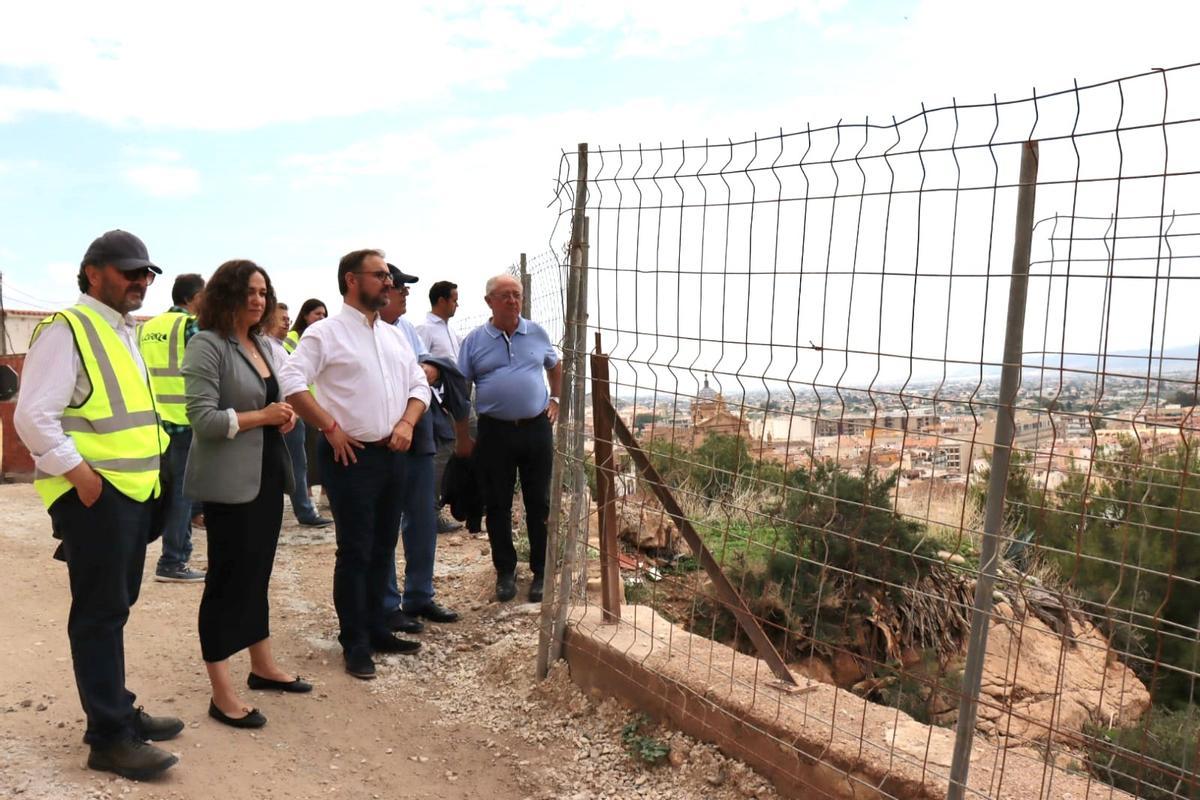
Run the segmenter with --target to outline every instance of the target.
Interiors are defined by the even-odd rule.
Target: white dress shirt
[[[409,399],[418,399],[428,408],[431,395],[427,380],[403,331],[375,317],[375,324],[368,324],[365,314],[345,304],[340,313],[309,326],[279,373],[280,392],[284,398],[305,390],[309,384],[314,384],[321,406],[330,413],[347,435],[361,441],[377,441],[388,437],[404,412]]]
[[[431,312],[426,314],[425,322],[415,327],[417,333],[431,355],[457,361],[461,345],[461,338],[448,326],[448,322],[435,314]]]
[[[19,395],[14,413],[14,424],[18,435],[31,453],[37,470],[49,476],[62,475],[83,461],[72,438],[63,431],[61,420],[65,407],[82,404],[91,392],[91,384],[74,341],[74,335],[68,323],[60,319],[42,331],[27,353],[24,364]],[[145,366],[138,347],[135,321],[129,314],[123,315],[90,295],[82,294],[77,302],[97,312],[114,330],[145,377]]]

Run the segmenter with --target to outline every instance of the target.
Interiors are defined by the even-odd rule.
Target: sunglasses
[[[128,282],[132,282],[144,280],[149,284],[153,283],[157,274],[148,267],[143,267],[131,270],[115,270]]]

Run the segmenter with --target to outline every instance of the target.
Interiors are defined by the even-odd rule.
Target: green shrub
[[[1155,708],[1145,723],[1122,728],[1107,728],[1103,726],[1091,726],[1084,732],[1093,740],[1087,755],[1089,769],[1102,781],[1147,800],[1200,800],[1200,778],[1197,774],[1197,748],[1200,741],[1200,712],[1193,706],[1186,711],[1172,712]]]

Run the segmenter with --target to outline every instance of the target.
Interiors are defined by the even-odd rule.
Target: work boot
[[[178,762],[178,758],[169,752],[136,739],[130,739],[102,747],[92,747],[87,762],[89,769],[112,772],[130,780],[142,781],[155,777]]]
[[[496,599],[500,602],[507,602],[515,597],[517,592],[515,574],[513,573],[502,573],[497,576],[496,587]]]
[[[180,733],[184,727],[182,720],[172,717],[157,717],[148,715],[140,705],[136,710],[133,721],[133,728],[140,739],[151,741],[164,741],[172,739]]]

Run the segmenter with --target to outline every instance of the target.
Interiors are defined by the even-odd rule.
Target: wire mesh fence
[[[1200,366],[1200,67],[1188,66],[1023,99],[925,109],[906,120],[835,124],[739,141],[592,149],[564,155],[558,200],[574,247],[561,259],[553,250],[533,283],[548,313],[560,308],[568,382],[576,381],[557,445],[564,495],[555,511],[562,590],[546,620],[553,648],[564,623],[615,648],[611,671],[647,670],[675,682],[739,693],[738,723],[778,745],[776,772],[814,796],[847,796],[868,789],[881,796],[1199,798],[1200,716],[1195,703],[1200,664],[1200,486],[1195,408]],[[586,383],[583,357],[597,347],[605,356]]]
[[[501,271],[520,280],[523,274],[528,277],[532,288],[528,293],[528,306],[522,315],[539,322],[546,330],[553,342],[561,342],[563,337],[565,308],[564,275],[565,267],[558,253],[551,248],[527,258],[522,253],[520,258]],[[452,324],[454,330],[462,336],[485,322],[491,317],[487,311],[470,315],[454,316]],[[523,273],[521,259],[525,259]]]

